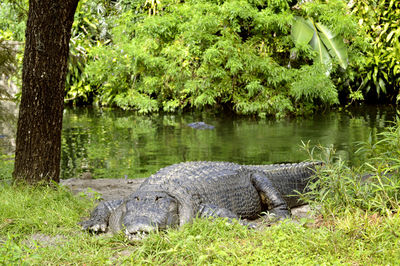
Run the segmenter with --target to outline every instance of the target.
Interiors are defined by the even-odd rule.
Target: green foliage
[[[24,41],[25,37],[25,29],[28,10],[28,0],[4,0],[0,2],[0,39],[10,40],[15,41]]]
[[[338,103],[336,83],[330,78],[322,78],[327,69],[313,63],[314,53],[300,44],[295,46],[290,35],[295,13],[291,8],[288,1],[250,1],[242,0],[221,2],[208,0],[178,2],[170,0],[159,3],[144,1],[129,5],[122,3],[124,12],[115,19],[111,33],[113,45],[100,45],[90,51],[90,57],[97,59],[90,62],[85,72],[89,77],[91,87],[97,91],[97,100],[100,104],[113,105],[146,113],[158,111],[175,111],[184,109],[229,108],[240,114],[274,115],[278,117],[323,105],[330,105]],[[355,23],[348,23],[345,28],[340,21],[352,22],[342,1],[337,0],[326,3],[317,3],[308,5],[304,15],[311,17],[336,33],[331,36],[342,36],[346,38],[357,32]],[[345,66],[345,48],[337,46],[338,40],[329,43],[325,42],[332,56],[343,58],[337,61]],[[149,16],[149,2],[158,9]],[[307,77],[305,82],[299,82],[305,72]],[[321,90],[321,79],[328,85]],[[294,59],[290,58],[293,51],[299,55]],[[355,54],[349,49],[349,60]],[[320,26],[319,33],[326,29]],[[336,72],[337,67],[333,67],[332,72]],[[313,79],[312,74],[320,78]]]
[[[364,99],[365,94],[375,91],[380,95],[385,92],[390,99],[398,98],[399,71],[398,62],[398,3],[394,1],[352,1],[349,7],[344,0],[322,1],[291,1],[283,0],[265,1],[181,1],[167,0],[163,1],[141,0],[102,1],[84,0],[79,3],[75,18],[71,41],[71,54],[66,86],[66,101],[75,104],[94,103],[102,105],[114,105],[127,109],[138,110],[143,113],[194,109],[225,108],[241,114],[272,115],[280,117],[293,113],[297,114],[338,103],[339,91],[352,102]],[[1,3],[0,35],[5,39],[23,41],[28,2],[24,0],[6,0]],[[307,83],[299,81],[299,74],[309,70],[315,71],[317,77],[329,72],[330,85],[319,94],[319,81],[310,79]],[[305,21],[310,21],[311,30],[304,38],[311,41],[299,40],[299,34],[292,40],[291,33],[305,29]],[[313,63],[319,54],[322,62],[328,62],[328,68]],[[320,53],[314,50],[318,45],[327,51]],[[299,90],[299,83],[308,84]],[[373,44],[373,49],[369,49],[369,42]],[[311,50],[308,42],[315,46]]]
[[[29,265],[25,262],[29,257],[33,257],[34,258],[38,256],[33,255],[33,250],[25,244],[18,244],[13,240],[18,237],[18,235],[8,234],[4,242],[0,242],[0,264],[5,265]]]
[[[349,167],[340,157],[336,156],[335,151],[332,147],[328,148],[319,147],[324,166],[317,171],[316,176],[316,182],[310,186],[311,192],[306,194],[307,198],[312,202],[322,205],[325,213],[332,214],[340,213],[349,209],[360,209],[364,211],[377,212],[383,215],[391,216],[393,212],[397,212],[400,208],[400,159],[400,119],[398,118],[395,124],[378,135],[378,142],[373,142],[371,137],[369,141],[360,144],[358,152],[363,155],[362,164],[358,166]],[[305,146],[312,158],[316,153],[316,149],[310,149],[306,144]]]
[[[321,103],[333,104],[338,103],[338,95],[335,86],[330,78],[326,74],[323,70],[327,67],[319,64],[314,64],[310,66],[306,65],[295,71],[295,78],[292,83],[290,93],[294,96],[296,100],[303,101],[303,105],[299,105],[304,108],[308,107],[312,110],[314,107],[313,105],[314,99],[319,99]],[[307,107],[306,103],[310,103]]]
[[[400,2],[395,0],[385,0],[381,1],[373,0],[367,1],[355,0],[351,8],[353,13],[359,17],[358,23],[366,33],[370,44],[365,61],[360,68],[360,75],[363,81],[359,85],[365,92],[365,94],[371,94],[372,96],[385,97],[393,101],[400,101],[399,93],[400,79],[400,21]]]
[[[78,4],[72,28],[72,32],[70,48],[69,69],[66,80],[66,91],[65,102],[80,103],[90,102],[93,95],[93,89],[90,85],[84,70],[88,62],[89,61],[94,59],[89,56],[91,49],[105,42],[109,42],[109,22],[107,19],[113,11],[114,6],[107,0],[98,1],[86,0],[81,0]]]
[[[14,83],[17,87],[21,87],[22,60],[23,52],[21,48],[25,37],[25,21],[27,17],[27,10],[28,0],[6,0],[0,2],[0,79],[2,79],[1,75],[4,74],[6,78],[2,80],[4,83],[0,85],[0,100],[2,99],[11,100],[13,95],[10,95],[2,85],[8,86],[10,82]],[[19,97],[17,93],[16,97]]]
[[[2,79],[2,74],[9,76],[10,75],[15,71],[15,66],[16,62],[15,51],[14,51],[12,46],[8,45],[6,41],[5,42],[0,35],[0,79]],[[0,84],[0,100],[3,98],[9,98],[10,96],[7,92],[4,87],[1,86],[4,84]]]

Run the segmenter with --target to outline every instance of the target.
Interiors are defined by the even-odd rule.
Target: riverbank
[[[82,231],[77,223],[90,212],[95,205],[95,201],[78,192],[75,196],[62,186],[56,189],[46,187],[36,188],[2,185],[0,191],[1,216],[0,225],[0,264],[40,264],[53,265],[68,264],[89,265],[120,264],[179,265],[226,264],[231,265],[254,264],[268,264],[272,265],[283,264],[299,265],[322,264],[350,264],[354,265],[377,264],[397,264],[400,260],[400,238],[397,233],[400,229],[400,218],[398,214],[387,217],[372,215],[356,211],[341,216],[309,219],[300,219],[298,223],[286,221],[281,224],[257,230],[250,230],[236,223],[232,225],[220,219],[214,221],[199,219],[178,229],[171,229],[165,232],[152,234],[141,242],[128,242],[123,235],[93,235]]]

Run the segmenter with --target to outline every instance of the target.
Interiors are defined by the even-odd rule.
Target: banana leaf
[[[296,45],[297,44],[303,43],[310,44],[313,49],[317,52],[317,56],[316,60],[320,62],[328,67],[328,72],[330,71],[332,64],[332,58],[335,58],[339,63],[342,68],[346,69],[348,65],[348,59],[347,48],[343,41],[343,39],[339,36],[334,35],[328,28],[320,23],[315,23],[311,18],[305,19],[301,17],[296,17],[295,22],[292,27],[291,35]]]
[[[317,31],[315,31],[313,37],[310,42],[310,44],[315,51],[317,51],[317,61],[327,66],[328,66],[329,71],[331,68],[331,64],[332,66],[331,60],[332,62],[331,57],[322,40],[320,35],[319,35]]]
[[[298,44],[300,43],[307,44],[310,42],[314,34],[314,28],[310,20],[305,20],[305,19],[301,17],[297,17],[295,18],[296,22],[293,24],[292,28],[291,35],[295,43]]]
[[[327,27],[319,23],[315,23],[319,31],[319,35],[320,35],[323,42],[329,52],[330,56],[337,59],[339,63],[342,68],[346,69],[348,65],[348,59],[347,48],[344,43],[342,38],[339,36],[334,35]]]

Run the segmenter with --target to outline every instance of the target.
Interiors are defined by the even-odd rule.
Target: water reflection
[[[147,176],[164,166],[179,162],[191,160],[212,160],[229,161],[246,164],[261,164],[283,162],[297,162],[308,158],[300,148],[301,141],[309,141],[313,144],[329,145],[334,144],[340,154],[351,162],[356,160],[354,153],[357,148],[353,143],[357,141],[366,141],[370,135],[375,139],[377,132],[381,131],[388,121],[393,119],[395,110],[386,108],[382,109],[365,107],[352,110],[348,112],[321,114],[307,119],[292,119],[277,121],[261,120],[209,114],[161,115],[139,116],[134,113],[119,110],[79,109],[65,109],[62,144],[62,178],[74,177],[85,171],[91,171],[96,178],[104,177],[113,178],[127,176],[131,178]],[[196,121],[203,121],[214,126],[215,130],[195,130],[186,125]]]
[[[334,145],[343,158],[348,159],[352,164],[358,160],[354,153],[357,149],[354,143],[358,141],[366,141],[370,136],[374,139],[387,123],[394,118],[395,110],[390,108],[362,107],[348,111],[319,114],[307,119],[300,118],[275,121],[202,113],[179,115],[162,115],[140,116],[132,112],[117,110],[82,108],[65,110],[62,140],[62,178],[76,177],[85,172],[91,172],[96,177],[118,178],[126,176],[130,178],[148,176],[164,166],[183,161],[198,160],[230,161],[245,164],[262,164],[282,162],[297,162],[308,158],[300,148],[301,141],[309,141],[313,144]],[[15,147],[17,108],[12,102],[0,101],[0,156],[7,155],[6,160],[13,154]],[[196,130],[186,125],[197,121],[203,121],[216,127],[212,130]]]

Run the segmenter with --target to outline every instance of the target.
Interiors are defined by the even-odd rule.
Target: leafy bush
[[[338,35],[348,39],[350,61],[357,56],[357,48],[352,46],[353,40],[357,34],[357,25],[347,13],[346,5],[340,0],[330,1],[326,3],[306,3],[299,9],[295,8],[293,1],[248,1],[244,0],[228,1],[189,1],[181,2],[167,0],[155,6],[155,10],[148,15],[148,2],[139,1],[134,5],[125,5],[124,12],[115,21],[112,31],[112,46],[102,45],[92,49],[90,55],[98,60],[90,62],[86,70],[92,87],[97,90],[99,104],[114,104],[126,109],[135,109],[145,113],[159,111],[173,111],[194,108],[227,108],[241,114],[250,114],[283,116],[293,112],[300,113],[308,111],[322,105],[330,105],[338,103],[338,95],[335,79],[344,75],[337,62],[333,61],[332,76],[326,76],[326,68],[313,63],[315,56],[310,47],[301,44],[295,45],[291,36],[291,29],[295,15],[312,16],[315,21],[320,21]]]
[[[384,0],[380,1],[376,0],[365,1],[359,0],[354,0],[351,8],[353,13],[359,17],[359,24],[366,33],[369,41],[371,45],[367,52],[365,60],[361,66],[359,75],[361,78],[360,89],[365,90],[364,94],[369,94],[371,99],[379,95],[382,98],[387,98],[392,101],[400,101],[399,89],[400,83],[400,40],[400,2],[395,0]]]
[[[1,72],[0,79],[0,100],[3,98],[9,98],[10,96],[9,94],[4,87],[4,85],[2,81],[3,77],[2,76],[3,74],[8,76],[12,74],[15,70],[16,59],[15,55],[15,51],[14,51],[12,46],[8,45],[0,36],[0,74]]]
[[[88,62],[93,59],[89,55],[92,48],[102,43],[106,43],[110,41],[109,28],[109,22],[107,19],[113,11],[114,6],[111,5],[109,1],[105,0],[99,1],[85,0],[81,0],[78,4],[72,28],[72,32],[70,49],[69,68],[66,80],[66,91],[65,102],[80,103],[90,102],[93,94],[93,90],[85,73],[85,68]]]
[[[28,11],[28,0],[4,0],[0,2],[0,39],[2,38],[6,40],[20,41],[24,41],[25,37],[25,30],[26,22]]]

